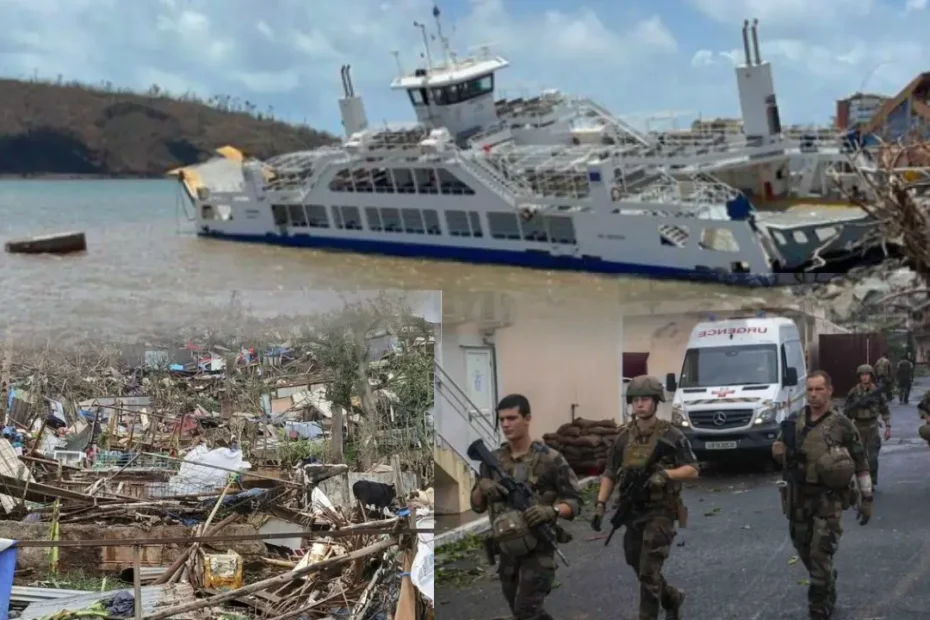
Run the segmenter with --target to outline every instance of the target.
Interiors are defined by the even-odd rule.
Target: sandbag
[[[616,436],[620,430],[615,426],[595,426],[585,429],[585,434],[590,434],[603,436],[607,436],[611,435]]]
[[[601,445],[601,440],[599,436],[587,435],[588,436],[583,436],[576,439],[576,446],[582,447],[586,447],[594,449]]]
[[[586,461],[581,461],[572,465],[574,470],[590,470],[598,468],[597,461],[595,460],[584,460]]]
[[[581,435],[582,431],[580,427],[576,426],[571,423],[567,423],[562,425],[557,429],[556,434],[562,436],[567,436],[576,437]]]
[[[575,418],[575,426],[580,427],[586,434],[589,428],[601,427],[602,428],[610,428],[617,429],[617,423],[612,420],[587,420],[583,418]]]
[[[560,436],[554,433],[547,433],[542,436],[543,441],[547,443],[551,441],[560,442]]]

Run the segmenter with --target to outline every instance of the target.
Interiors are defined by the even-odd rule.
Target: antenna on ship
[[[395,50],[390,53],[394,56],[394,58],[397,66],[398,72],[399,77],[403,77],[404,73],[403,67],[400,58],[400,54],[399,50]]]
[[[428,71],[432,72],[432,63],[430,50],[429,43],[429,39],[426,30],[426,26],[414,20],[414,26],[421,30],[425,51],[425,58],[427,62],[427,67]]]
[[[451,55],[449,42],[443,33],[441,19],[441,14],[437,4],[434,4],[432,13],[436,24],[437,33],[442,46],[444,59],[447,65],[452,65]]]

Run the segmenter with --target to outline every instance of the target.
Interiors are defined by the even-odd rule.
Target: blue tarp
[[[748,198],[745,195],[741,194],[736,197],[727,203],[726,207],[728,216],[731,220],[740,221],[749,219],[753,213],[754,209]]]
[[[17,541],[8,539],[0,539],[0,573],[0,620],[7,620],[16,564],[17,550]]]

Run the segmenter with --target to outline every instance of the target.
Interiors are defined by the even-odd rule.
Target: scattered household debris
[[[68,232],[34,237],[26,239],[9,241],[5,243],[5,249],[7,253],[30,254],[66,254],[87,251],[87,246],[84,232]]]
[[[405,332],[387,348],[365,339],[355,352],[365,355],[360,364],[340,343],[327,345],[327,335],[283,334],[266,344],[190,340],[184,346],[73,352],[14,350],[0,393],[0,536],[10,542],[0,557],[1,580],[4,552],[16,554],[9,617],[67,620],[74,618],[333,618],[418,620],[432,618],[432,471],[420,465],[433,460],[426,421],[431,401],[416,401],[410,394],[432,393],[411,381],[432,382],[428,371],[416,378],[413,371],[432,368],[432,333]],[[385,511],[366,511],[350,489],[370,486],[381,491],[374,503]]]

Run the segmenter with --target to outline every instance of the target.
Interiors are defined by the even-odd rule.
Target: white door
[[[486,416],[488,420],[493,420],[495,407],[494,378],[491,349],[485,348],[470,348],[465,350],[465,391],[470,401],[482,415]]]

